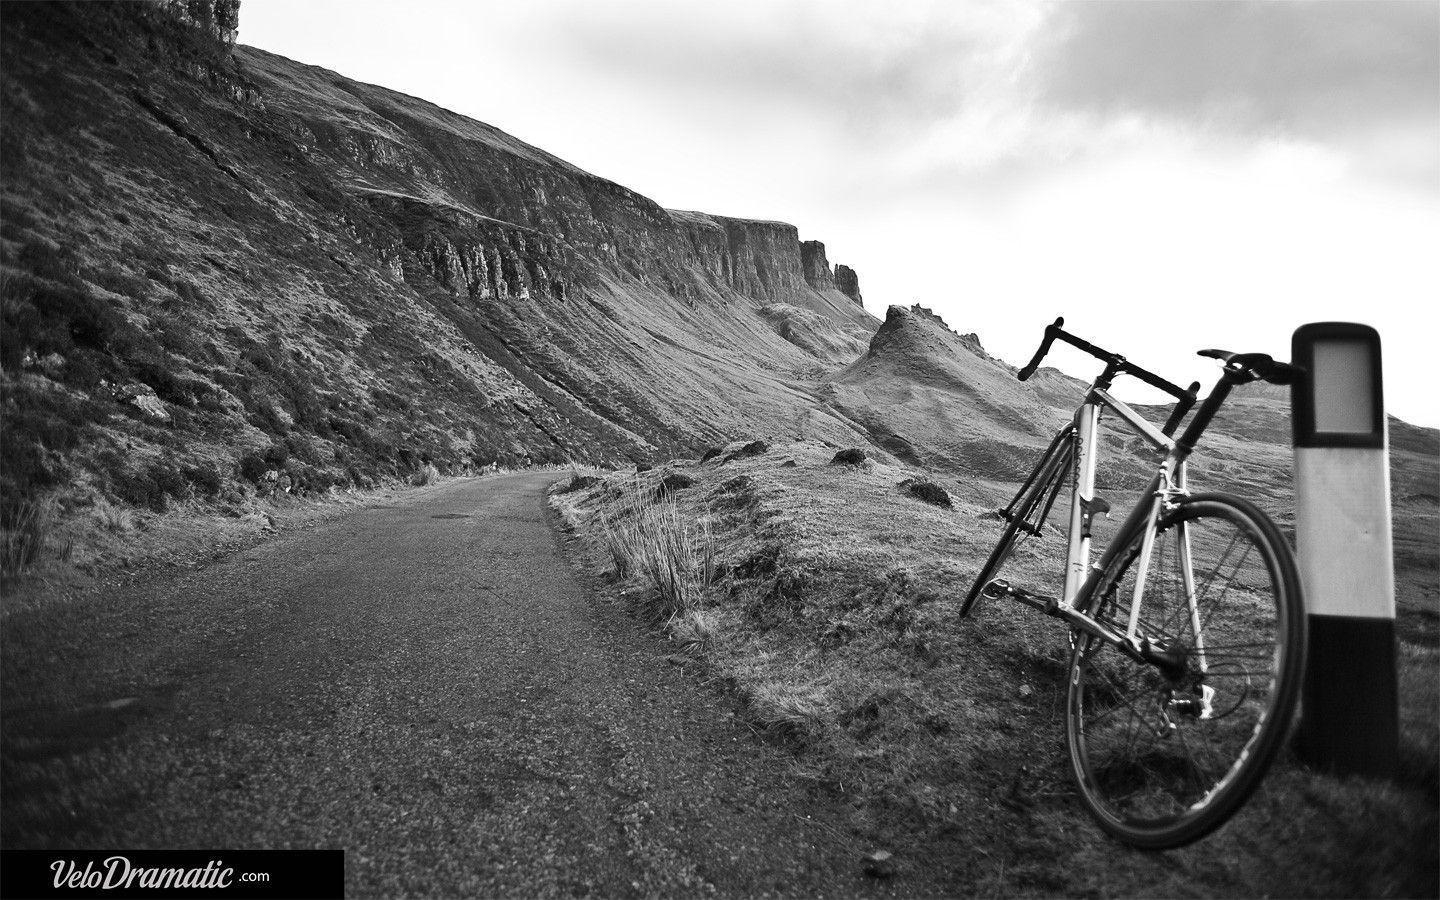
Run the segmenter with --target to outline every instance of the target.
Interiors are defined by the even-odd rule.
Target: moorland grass
[[[962,621],[958,603],[1000,531],[991,514],[1014,486],[953,478],[941,482],[955,501],[951,509],[927,504],[900,487],[916,471],[869,461],[859,466],[830,466],[834,447],[800,444],[722,466],[677,461],[647,473],[615,475],[555,497],[556,505],[626,587],[644,583],[652,596],[662,588],[641,571],[635,535],[707,523],[715,576],[708,589],[690,595],[666,632],[699,657],[710,676],[741,698],[752,723],[792,749],[796,776],[852,804],[854,830],[895,851],[901,873],[956,894],[1140,896],[1434,896],[1437,890],[1436,687],[1440,653],[1428,645],[1402,644],[1402,775],[1393,782],[1336,778],[1305,768],[1284,752],[1255,796],[1227,826],[1198,844],[1162,854],[1140,852],[1111,841],[1089,820],[1075,794],[1063,741],[1064,681],[1069,650],[1063,628],[1025,607],[993,603]],[[1059,576],[1065,538],[1053,530],[1019,547],[1006,572],[1018,582],[1047,587]],[[649,500],[664,477],[677,470],[694,483],[659,505]]]

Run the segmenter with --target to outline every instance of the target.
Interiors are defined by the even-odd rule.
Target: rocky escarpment
[[[801,246],[801,261],[804,278],[809,285],[819,290],[835,289],[835,274],[830,265],[826,253],[824,244],[818,241],[804,241]]]
[[[152,15],[159,17],[168,17],[198,30],[207,36],[227,46],[235,43],[238,31],[241,0],[153,0],[157,8]]]
[[[859,287],[858,277],[854,270],[845,265],[841,264],[836,267],[834,279],[836,287],[839,291],[852,299],[858,304],[863,303],[863,299]]]
[[[177,4],[8,4],[0,21],[0,176],[0,285],[5,292],[0,381],[6,413],[0,506],[50,494],[79,509],[99,498],[160,508],[175,499],[228,497],[279,490],[320,490],[433,465],[445,472],[544,460],[620,461],[681,453],[742,433],[773,433],[808,415],[807,380],[859,356],[878,323],[819,270],[829,267],[787,224],[674,211],[491,127],[422,101],[244,46],[232,46],[236,4],[215,0]],[[823,413],[807,418],[809,433],[855,442],[854,424]]]

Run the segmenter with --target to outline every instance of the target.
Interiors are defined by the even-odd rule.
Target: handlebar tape
[[[1057,317],[1054,323],[1046,327],[1042,343],[1028,364],[1017,373],[1017,379],[1023,382],[1027,380],[1032,376],[1051,347],[1055,338],[1059,334],[1064,322],[1064,317]]]

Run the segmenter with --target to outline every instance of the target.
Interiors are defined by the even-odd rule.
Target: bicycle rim
[[[1252,505],[1235,499],[1210,495],[1189,500],[1163,518],[1157,530],[1138,633],[1167,648],[1179,663],[1169,671],[1133,659],[1094,637],[1079,636],[1072,656],[1067,691],[1067,741],[1084,804],[1107,831],[1136,846],[1158,849],[1190,843],[1222,824],[1251,793],[1281,745],[1298,697],[1304,648],[1303,615],[1293,557],[1275,527]],[[1116,557],[1088,604],[1090,614],[1123,633],[1128,624],[1143,528]],[[1185,596],[1181,536],[1188,538],[1199,623],[1199,641]]]

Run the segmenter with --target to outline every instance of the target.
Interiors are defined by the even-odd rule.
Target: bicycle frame
[[[1223,361],[1222,376],[1199,406],[1179,438],[1170,437],[1197,400],[1198,381],[1185,390],[1123,358],[1064,331],[1060,317],[1045,332],[1044,339],[1031,361],[1016,373],[1021,382],[1032,376],[1055,340],[1061,340],[1107,363],[1104,370],[1092,383],[1074,417],[1073,427],[1062,431],[1005,513],[1007,519],[1032,483],[1041,490],[1051,456],[1066,435],[1073,430],[1073,485],[1064,586],[1059,600],[1006,586],[1006,593],[1120,649],[1125,654],[1170,672],[1192,659],[1202,675],[1208,670],[1195,589],[1189,531],[1183,520],[1175,525],[1182,586],[1195,645],[1178,655],[1150,642],[1138,629],[1159,518],[1165,509],[1187,494],[1186,460],[1234,386],[1263,378],[1274,383],[1291,383],[1297,370],[1264,354],[1233,354],[1213,349],[1200,353]],[[1164,455],[1150,483],[1098,564],[1091,565],[1090,525],[1095,509],[1094,486],[1101,414],[1107,410],[1118,416],[1127,427]],[[1138,532],[1142,540],[1127,625],[1123,634],[1086,613],[1102,577]],[[1109,392],[1114,377],[1132,376],[1177,398],[1177,403],[1164,427],[1159,429]],[[1041,511],[1041,523],[1048,512],[1052,496]],[[1039,522],[1025,527],[1031,533],[1038,533]]]
[[[1186,460],[1191,451],[1184,441],[1173,440],[1098,383],[1091,386],[1075,415],[1076,453],[1064,588],[1060,599],[1047,612],[1145,662],[1165,663],[1164,648],[1151,646],[1139,633],[1140,617],[1158,519],[1169,503],[1186,494]],[[1101,413],[1107,410],[1115,415],[1131,430],[1156,450],[1166,452],[1157,471],[1100,562],[1092,567],[1090,525],[1093,511]],[[1126,631],[1123,635],[1082,612],[1112,560],[1130,542],[1125,539],[1138,527],[1144,530]],[[1195,593],[1188,533],[1183,522],[1176,526],[1183,589],[1195,642],[1190,654],[1202,674],[1207,670]]]

